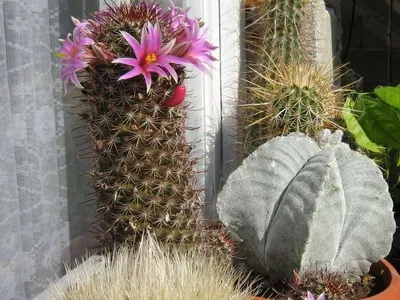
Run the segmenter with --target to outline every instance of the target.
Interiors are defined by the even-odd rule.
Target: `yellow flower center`
[[[145,61],[147,65],[149,65],[153,63],[157,60],[157,57],[155,53],[148,53],[145,58]]]

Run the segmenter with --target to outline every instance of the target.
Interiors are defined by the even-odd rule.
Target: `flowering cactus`
[[[192,146],[185,141],[185,126],[186,112],[183,103],[186,90],[183,84],[185,76],[184,66],[191,65],[205,72],[215,59],[210,52],[216,48],[207,41],[207,31],[202,28],[202,23],[188,16],[188,9],[180,9],[171,4],[169,10],[164,10],[154,3],[143,3],[137,4],[126,4],[110,6],[94,14],[91,19],[81,21],[72,18],[76,26],[71,39],[69,34],[59,50],[62,65],[61,74],[65,87],[70,82],[82,90],[84,109],[79,113],[86,122],[94,157],[93,164],[94,168],[90,173],[96,194],[98,211],[101,217],[99,227],[103,246],[125,243],[134,243],[146,230],[165,243],[191,244],[206,236],[213,236],[203,230],[199,197],[195,176],[195,159],[190,157]]]

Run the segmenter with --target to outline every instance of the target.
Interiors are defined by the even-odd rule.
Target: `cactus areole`
[[[139,241],[143,233],[148,231],[162,242],[178,244],[190,244],[196,241],[199,234],[197,229],[201,219],[201,206],[196,180],[195,159],[190,156],[192,147],[185,139],[186,107],[183,103],[186,91],[183,82],[185,78],[185,66],[191,65],[205,72],[215,59],[210,53],[217,48],[207,41],[207,33],[199,20],[188,16],[188,10],[175,7],[171,1],[168,11],[153,3],[143,2],[139,4],[110,5],[86,20],[73,19],[76,28],[63,42],[58,54],[61,58],[61,74],[66,89],[70,82],[82,90],[83,109],[80,114],[86,123],[93,152],[93,168],[90,173],[95,191],[99,220],[98,227],[103,247]]]
[[[360,275],[368,272],[371,264],[386,256],[390,252],[395,225],[392,209],[392,203],[387,186],[377,165],[369,158],[350,149],[348,145],[341,142],[342,131],[331,134],[329,130],[323,130],[317,140],[300,133],[295,133],[272,139],[261,146],[245,159],[240,167],[230,175],[218,198],[217,206],[220,219],[227,227],[232,238],[240,242],[241,255],[246,258],[248,265],[257,271],[268,276],[274,281],[292,277],[294,269],[301,273],[310,268],[316,268],[323,271],[330,270],[346,275]]]

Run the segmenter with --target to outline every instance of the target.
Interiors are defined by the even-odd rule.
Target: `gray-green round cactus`
[[[261,273],[269,276],[272,281],[291,278],[295,269],[302,273],[310,268],[325,270],[336,271],[342,274],[360,275],[369,271],[370,264],[384,257],[389,253],[395,226],[392,209],[392,203],[387,186],[378,167],[372,160],[361,154],[350,149],[347,144],[341,143],[342,131],[331,134],[329,130],[323,130],[315,140],[299,132],[272,139],[261,146],[243,161],[242,165],[230,175],[219,196],[217,205],[219,216],[233,239],[240,241],[239,245],[241,253],[250,267]]]

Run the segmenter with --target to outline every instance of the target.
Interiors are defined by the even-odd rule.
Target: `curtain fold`
[[[32,299],[49,285],[48,279],[63,275],[64,269],[64,262],[81,255],[88,243],[88,225],[90,221],[90,212],[83,203],[88,189],[83,172],[86,168],[85,163],[77,157],[78,147],[72,135],[73,129],[80,126],[79,119],[68,112],[77,100],[69,98],[63,99],[62,83],[59,74],[59,59],[53,54],[59,45],[58,39],[71,32],[72,24],[69,16],[73,14],[78,17],[82,17],[82,1],[66,0],[0,0],[0,299]]]

